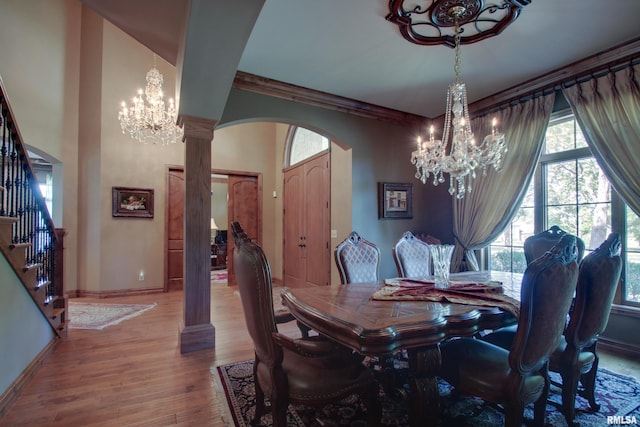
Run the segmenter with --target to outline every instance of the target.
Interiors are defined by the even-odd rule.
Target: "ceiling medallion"
[[[458,16],[458,22],[460,29],[460,44],[470,44],[499,34],[518,17],[523,7],[531,3],[531,0],[424,0],[420,1],[390,0],[389,5],[390,13],[386,16],[387,20],[397,25],[403,37],[413,43],[421,45],[436,45],[443,44],[451,48],[455,47],[455,24],[453,16]],[[410,4],[405,8],[404,3]],[[457,13],[458,8],[462,13]]]

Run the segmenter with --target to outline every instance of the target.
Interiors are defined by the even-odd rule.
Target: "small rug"
[[[228,273],[226,269],[222,270],[212,270],[211,273],[211,284],[226,284],[228,280]]]
[[[601,404],[600,412],[585,412],[589,404],[581,397],[577,398],[576,421],[583,427],[600,427],[608,425],[608,416],[640,420],[640,382],[634,378],[621,375],[601,368],[598,372],[596,391],[597,402]],[[439,390],[441,398],[441,427],[459,427],[463,426],[484,427],[491,427],[504,424],[504,414],[494,405],[477,398],[466,396],[456,392],[444,380],[439,380]],[[253,360],[217,366],[218,379],[227,399],[231,420],[226,420],[229,426],[244,427],[249,425],[255,411],[255,392],[253,384],[252,372]],[[304,406],[288,406],[287,423],[288,427],[343,426],[358,426],[365,425],[366,417],[366,409],[358,397],[352,396],[343,401],[317,409]],[[381,422],[383,426],[408,426],[407,408],[404,400],[387,397],[381,388],[379,396],[383,410]],[[556,405],[548,404],[545,419],[545,427],[568,425]],[[559,404],[561,397],[557,388],[551,387],[550,400]],[[525,410],[525,418],[532,421],[533,417],[533,405],[529,405]],[[268,413],[262,418],[260,426],[271,426],[271,417]],[[551,373],[556,379],[560,379],[555,373]]]
[[[100,330],[119,323],[125,320],[135,317],[156,306],[156,303],[150,305],[136,304],[113,304],[91,303],[85,303],[69,301],[68,307],[70,320],[69,329],[79,329]]]

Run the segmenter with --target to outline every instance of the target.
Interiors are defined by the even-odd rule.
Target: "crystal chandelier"
[[[448,87],[446,109],[442,140],[435,140],[433,126],[430,127],[429,136],[424,140],[418,138],[417,150],[412,153],[411,161],[416,167],[416,178],[425,184],[431,173],[433,176],[433,185],[437,185],[445,181],[443,173],[449,174],[450,182],[449,192],[452,196],[456,194],[456,199],[462,199],[466,193],[472,191],[472,182],[476,177],[476,169],[480,168],[484,176],[488,167],[493,166],[496,171],[500,171],[502,156],[506,150],[504,135],[496,131],[496,120],[493,118],[491,134],[485,136],[481,144],[477,144],[470,126],[467,97],[465,85],[460,78],[460,32],[459,19],[465,12],[465,6],[455,5],[448,10],[455,22],[455,34],[454,38],[455,48],[455,82]],[[446,151],[451,134],[451,146],[449,155]]]
[[[154,66],[146,75],[147,84],[145,90],[139,89],[130,106],[123,101],[121,105],[121,109],[118,116],[123,133],[140,142],[164,145],[176,143],[183,134],[183,129],[176,125],[177,115],[173,99],[169,99],[166,109],[162,89],[163,77],[156,67],[156,58],[154,54]]]

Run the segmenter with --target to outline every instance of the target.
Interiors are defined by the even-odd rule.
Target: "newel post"
[[[179,335],[180,352],[184,353],[215,348],[215,329],[211,322],[210,261],[211,174],[211,147],[216,121],[181,115],[180,119],[184,127],[185,153],[185,160],[184,253],[184,321]]]

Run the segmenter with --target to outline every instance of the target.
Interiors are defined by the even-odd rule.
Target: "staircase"
[[[55,228],[31,165],[22,139],[6,96],[6,92],[0,80],[0,251],[7,260],[41,312],[58,336],[66,335],[68,319],[68,303],[64,293],[62,269],[63,263],[63,242],[64,230]]]

